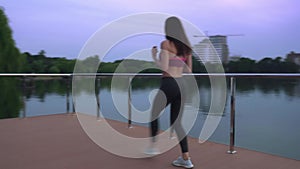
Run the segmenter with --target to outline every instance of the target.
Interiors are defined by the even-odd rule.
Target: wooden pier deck
[[[0,120],[0,169],[119,169],[169,169],[176,168],[169,163],[179,156],[179,147],[176,147],[167,152],[152,158],[136,159],[125,158],[114,155],[104,150],[94,143],[86,134],[81,127],[76,116],[69,114],[62,114],[58,115],[54,115],[24,118],[8,119]],[[189,143],[192,159],[196,169],[300,169],[300,161],[285,158],[240,148],[235,148],[239,153],[231,155],[226,153],[228,146],[209,142],[199,144],[197,140],[190,138]],[[148,133],[147,129],[142,127],[135,127],[129,130],[126,124],[120,122],[112,121],[110,123],[124,133],[132,134],[141,132]]]

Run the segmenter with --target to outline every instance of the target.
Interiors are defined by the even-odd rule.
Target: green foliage
[[[22,71],[22,64],[24,61],[20,54],[19,50],[15,45],[12,35],[12,31],[8,24],[8,20],[3,10],[0,7],[0,73],[16,73]],[[0,118],[11,118],[19,116],[19,111],[21,110],[22,106],[20,92],[16,88],[18,85],[17,81],[13,78],[6,78],[2,77],[0,80],[0,108],[1,106],[0,113]]]
[[[203,63],[197,60],[195,56],[193,56],[192,59],[192,69],[194,70],[191,70],[195,73],[202,73],[206,72],[206,69]]]
[[[299,66],[294,63],[285,60],[284,62],[281,57],[277,57],[274,59],[267,57],[266,57],[257,62],[248,58],[242,58],[237,61],[232,61],[228,63],[225,67],[226,67],[226,72],[235,73],[295,73],[299,72],[300,68]]]
[[[136,72],[145,73],[161,73],[161,69],[160,71],[157,66],[152,62],[147,61],[135,60],[130,59],[126,60],[118,60],[112,63],[110,62],[108,63],[102,62],[99,66],[98,72],[101,73],[115,73],[113,72],[120,73],[138,73]]]
[[[0,8],[0,72],[3,73],[14,73],[22,71],[22,64],[24,61],[22,58],[18,49],[15,45],[15,43],[12,36],[12,31],[9,26],[8,24],[8,20],[3,10],[3,9]]]
[[[115,62],[114,63],[108,62],[110,63],[102,62],[100,64],[97,72],[100,73],[112,73],[116,71],[114,70],[118,67],[119,63]]]
[[[89,57],[83,60],[76,61],[75,59],[69,60],[65,58],[49,58],[43,55],[32,55],[28,53],[23,53],[21,56],[23,60],[27,60],[23,66],[25,73],[72,73],[76,62],[77,66],[75,71],[83,73],[92,73],[96,72],[101,73],[133,73],[137,72],[144,73],[161,73],[161,71],[154,63],[154,62],[138,60],[128,59],[130,60],[119,60],[112,62],[102,62],[100,63],[98,55]],[[207,73],[208,70],[211,73],[219,73],[224,71],[228,73],[294,73],[299,72],[300,69],[299,66],[294,63],[284,60],[280,56],[273,59],[267,57],[257,62],[249,58],[241,58],[236,61],[231,61],[227,64],[221,65],[208,62],[204,64],[198,60],[193,56],[193,73]],[[97,66],[98,64],[98,68],[96,71]]]
[[[255,72],[255,60],[254,60],[247,58],[242,58],[237,61],[232,61],[227,64],[227,72],[234,73],[251,73]]]
[[[97,70],[98,65],[100,62],[99,56],[95,55],[95,56],[88,57],[83,60],[77,60],[76,66],[75,70],[76,68],[76,73],[95,73]]]
[[[44,55],[45,51],[42,50],[38,55],[31,55],[31,54],[27,52],[22,54],[22,57],[28,62],[25,62],[24,67],[24,73],[72,73],[73,71],[76,60],[69,60],[65,58],[49,58]]]

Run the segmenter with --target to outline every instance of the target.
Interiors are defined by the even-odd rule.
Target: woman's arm
[[[188,73],[192,73],[192,55],[191,54],[187,56],[187,60],[186,65],[184,71],[184,72]]]
[[[156,64],[156,65],[160,67],[162,71],[167,71],[168,69],[169,64],[168,64],[169,59],[167,47],[167,43],[165,41],[161,43],[161,50],[159,56],[160,59],[157,59],[157,54],[158,52],[157,47],[153,47],[152,50],[152,57]]]

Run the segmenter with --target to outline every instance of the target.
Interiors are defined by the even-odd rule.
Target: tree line
[[[239,59],[234,61],[229,61],[227,64],[223,63],[222,67],[223,67],[225,73],[299,73],[300,71],[300,66],[292,62],[282,58],[283,57],[276,57],[275,59],[268,57],[266,57],[258,61],[249,58],[243,57]],[[216,72],[220,72],[220,68],[219,64],[211,63],[205,63],[199,62],[194,56],[193,59],[193,72],[196,73],[207,73],[206,68],[208,67],[212,67],[216,69],[215,73]]]
[[[157,68],[153,62],[144,61],[140,60],[117,60],[113,62],[101,62],[98,55],[88,57],[83,60],[70,59],[62,58],[53,58],[45,56],[45,51],[40,51],[37,55],[33,55],[27,52],[22,54],[21,55],[23,61],[24,59],[24,63],[20,72],[25,73],[73,73],[76,64],[76,73],[96,73],[94,72],[101,73],[112,73],[116,72],[123,73],[132,73],[136,72],[149,73],[154,73],[161,72]],[[149,67],[149,69],[143,70],[145,67]]]
[[[113,62],[100,62],[99,58],[97,55],[89,57],[83,60],[70,59],[62,58],[51,58],[45,56],[45,52],[41,51],[36,55],[32,55],[28,52],[21,54],[24,65],[20,67],[22,67],[21,72],[26,73],[73,73],[75,64],[77,64],[76,72],[93,73],[93,72],[104,73],[112,73],[116,72],[123,73],[131,73],[135,72],[150,73],[159,73],[161,72],[156,66],[153,62],[149,61],[135,60],[117,60]],[[225,72],[230,73],[298,73],[300,69],[300,66],[281,57],[272,58],[268,57],[262,59],[258,61],[243,57],[238,60],[227,63],[222,65]],[[205,73],[208,71],[205,69],[209,66],[211,67],[215,67],[217,73],[219,70],[219,65],[212,63],[202,63],[193,56],[193,73]]]
[[[299,72],[300,68],[300,66],[296,64],[295,63],[282,58],[283,57],[269,58],[271,57],[266,57],[262,59],[258,61],[257,61],[247,58],[240,58],[240,59],[236,61],[232,61],[227,64],[226,65],[226,72],[235,73],[295,73]]]

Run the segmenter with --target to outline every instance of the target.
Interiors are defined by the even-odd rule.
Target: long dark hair
[[[165,22],[165,27],[166,39],[174,43],[175,46],[177,50],[177,56],[186,56],[190,54],[191,54],[191,48],[190,43],[186,35],[183,27],[180,20],[176,17],[172,16],[174,17],[169,17]]]

